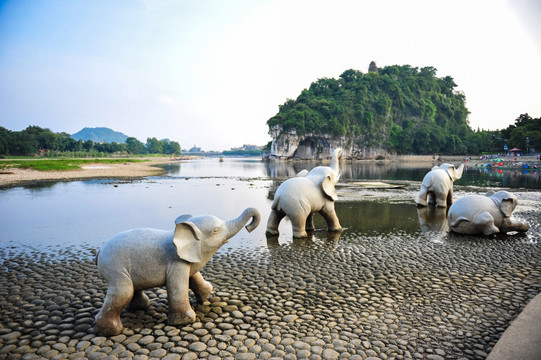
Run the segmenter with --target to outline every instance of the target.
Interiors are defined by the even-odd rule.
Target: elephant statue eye
[[[212,232],[214,234],[218,233],[220,231],[220,227],[215,227]]]

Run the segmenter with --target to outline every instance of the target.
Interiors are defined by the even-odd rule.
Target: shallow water
[[[136,181],[99,180],[34,184],[30,186],[0,190],[0,249],[22,250],[49,247],[87,245],[96,248],[114,234],[131,228],[146,227],[165,229],[172,229],[174,219],[181,214],[212,214],[225,220],[236,217],[247,207],[256,207],[262,214],[262,224],[251,235],[243,230],[228,243],[227,247],[257,248],[266,245],[265,226],[275,188],[286,178],[305,168],[309,169],[320,164],[313,162],[281,162],[269,163],[251,159],[227,159],[223,164],[214,159],[204,159],[165,165],[167,175]],[[343,164],[341,182],[365,180],[378,180],[409,184],[409,189],[383,190],[367,190],[356,200],[347,199],[350,188],[337,189],[341,198],[335,206],[346,236],[349,231],[376,234],[387,234],[400,230],[411,234],[419,231],[424,223],[413,202],[420,180],[434,164],[428,163],[393,163],[385,164],[362,163],[358,164]],[[539,183],[535,173],[522,174],[515,171],[494,174],[478,169],[467,169],[463,177],[455,185],[455,194],[460,196],[459,186],[503,186],[510,183],[528,188]],[[286,218],[280,226],[280,242],[291,242],[291,226]],[[326,226],[317,214],[315,218],[317,229]],[[325,231],[314,236],[327,236]]]

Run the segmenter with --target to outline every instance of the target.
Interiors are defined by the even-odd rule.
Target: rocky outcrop
[[[295,129],[293,129],[284,132],[281,125],[277,125],[271,128],[271,135],[273,139],[270,150],[266,157],[270,159],[327,159],[331,157],[333,149],[340,147],[345,151],[341,158],[356,159],[364,159],[379,160],[389,158],[392,154],[381,146],[365,146],[366,143],[362,137],[355,138],[347,137],[336,137],[326,134],[312,134],[298,135]]]

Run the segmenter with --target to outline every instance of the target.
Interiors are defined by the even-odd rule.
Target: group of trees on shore
[[[48,129],[35,126],[29,126],[21,131],[12,131],[0,126],[0,155],[5,156],[46,156],[50,157],[63,156],[85,157],[102,156],[108,156],[112,154],[138,155],[149,154],[181,154],[181,148],[178,142],[166,140],[159,140],[155,138],[147,138],[147,142],[143,143],[133,137],[128,137],[125,143],[98,143],[91,140],[75,140],[67,133],[63,132],[59,133],[55,133]]]
[[[281,125],[282,131],[294,130],[300,135],[309,134],[351,137],[365,146],[374,146],[384,148],[402,154],[476,154],[484,152],[503,151],[503,144],[500,148],[494,138],[508,139],[510,145],[519,147],[524,146],[526,131],[529,135],[531,147],[541,148],[541,143],[537,136],[531,133],[534,127],[517,131],[518,128],[525,126],[524,120],[528,115],[521,115],[516,124],[504,130],[495,131],[473,130],[469,127],[465,95],[455,89],[456,85],[452,77],[448,76],[441,78],[436,77],[436,69],[432,67],[417,68],[406,65],[387,66],[380,69],[371,64],[371,70],[365,74],[357,70],[345,70],[338,79],[324,78],[315,81],[294,100],[289,99],[279,107],[279,112],[267,121],[270,131],[277,125]]]

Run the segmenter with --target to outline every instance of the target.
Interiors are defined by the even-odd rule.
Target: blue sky
[[[287,98],[295,98],[314,81],[323,77],[337,78],[347,68],[366,72],[372,59],[380,66],[393,65],[434,66],[438,76],[452,76],[466,96],[471,128],[494,129],[505,128],[524,112],[536,117],[541,116],[541,33],[541,2],[534,0],[477,0],[435,1],[431,0],[331,1],[308,0],[184,1],[162,0],[24,0],[0,1],[0,126],[17,131],[32,125],[74,133],[85,127],[105,126],[145,141],[147,137],[170,138],[186,148],[196,145],[206,150],[221,150],[244,144],[266,144],[270,139],[265,123]]]

